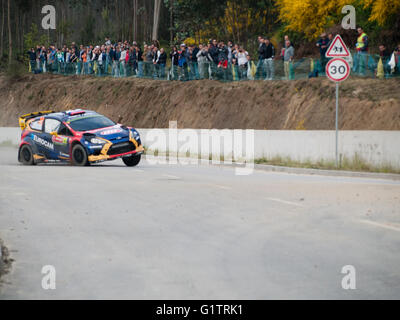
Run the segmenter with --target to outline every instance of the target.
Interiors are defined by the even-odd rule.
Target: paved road
[[[151,165],[145,162],[137,168],[126,168],[121,161],[85,168],[55,165],[27,167],[16,164],[16,149],[2,147],[0,151],[0,236],[8,247],[15,262],[0,288],[0,298],[89,299],[97,298],[170,299],[294,299],[323,298],[329,299],[400,298],[400,183],[392,181],[299,175],[258,171],[249,176],[235,176],[232,168],[212,166]],[[53,265],[56,269],[56,290],[43,290],[41,269],[44,265]],[[352,264],[356,270],[356,290],[343,290],[341,268]]]

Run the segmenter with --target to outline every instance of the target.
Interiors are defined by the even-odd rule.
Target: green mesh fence
[[[303,58],[288,62],[277,60],[251,61],[242,66],[230,65],[226,68],[220,67],[213,63],[208,62],[200,63],[189,63],[183,67],[175,66],[169,67],[148,62],[140,62],[132,64],[121,62],[107,62],[99,63],[98,61],[69,63],[55,61],[51,63],[40,63],[32,62],[29,66],[29,71],[37,73],[50,73],[64,75],[88,75],[98,77],[134,77],[151,79],[188,81],[206,79],[225,81],[273,80],[294,80],[325,76],[325,65],[329,60],[325,58]],[[390,57],[382,59],[377,55],[353,53],[348,60],[351,67],[351,75],[372,78],[383,78],[400,77],[400,65],[396,65],[394,69],[389,63]]]

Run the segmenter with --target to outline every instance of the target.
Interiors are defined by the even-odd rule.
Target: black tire
[[[25,144],[25,145],[22,146],[19,151],[19,158],[20,162],[24,165],[35,165],[33,154],[32,150],[30,146]]]
[[[89,164],[87,153],[84,147],[80,144],[76,144],[72,149],[72,154],[71,158],[72,160],[72,164],[75,166],[88,166]]]
[[[126,157],[122,158],[123,161],[125,165],[129,167],[133,167],[138,165],[141,159],[141,155],[133,155],[129,157]]]

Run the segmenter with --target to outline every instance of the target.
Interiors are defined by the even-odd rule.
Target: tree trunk
[[[12,59],[12,37],[11,22],[10,5],[10,0],[8,0],[8,22],[9,40],[9,66],[11,65]]]
[[[173,18],[174,18],[173,14],[174,6],[174,0],[170,0],[170,45],[173,46],[174,36],[174,23]]]
[[[1,0],[2,4],[2,15],[1,35],[0,52],[0,60],[3,56],[4,42],[4,29],[5,11],[5,5],[4,7],[5,0]]]
[[[154,40],[158,40],[158,31],[160,14],[161,4],[161,0],[154,0],[154,13],[153,26],[152,39]]]
[[[133,0],[133,35],[134,41],[137,41],[138,32],[137,27],[138,29],[138,0]]]

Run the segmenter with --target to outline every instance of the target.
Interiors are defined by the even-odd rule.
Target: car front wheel
[[[88,157],[86,151],[82,145],[78,144],[76,144],[72,149],[72,164],[76,166],[85,166],[89,165]]]
[[[122,159],[126,166],[131,167],[137,166],[139,163],[141,159],[141,155],[131,155],[133,156],[122,158]]]

